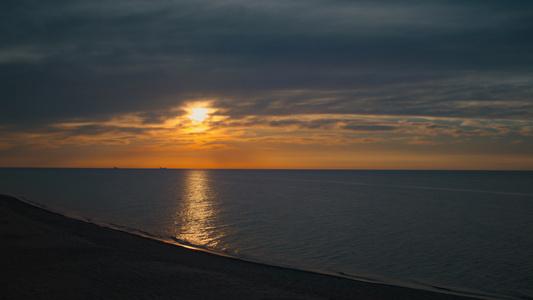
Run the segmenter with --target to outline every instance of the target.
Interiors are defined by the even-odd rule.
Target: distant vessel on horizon
[[[159,169],[165,169],[166,170],[168,168],[164,167],[160,167]]]

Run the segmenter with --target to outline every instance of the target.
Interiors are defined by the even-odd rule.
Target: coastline
[[[121,231],[66,217],[23,202],[15,198],[0,194],[0,253],[2,268],[0,275],[0,288],[3,298],[12,299],[76,298],[81,299],[107,298],[168,299],[219,299],[223,298],[254,299],[258,298],[269,299],[474,299],[466,297],[409,288],[359,281],[340,277],[261,264],[190,249]]]

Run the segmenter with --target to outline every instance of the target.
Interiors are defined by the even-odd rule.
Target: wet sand
[[[189,249],[62,216],[22,202],[12,197],[0,195],[0,299],[7,299],[470,299],[448,294],[363,282],[332,276],[254,263]]]

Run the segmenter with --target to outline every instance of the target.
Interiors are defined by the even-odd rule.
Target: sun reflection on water
[[[189,170],[185,177],[186,177],[184,188],[181,192],[181,198],[178,204],[178,210],[175,216],[175,238],[179,241],[188,243],[197,246],[206,247],[210,249],[216,248],[219,240],[220,233],[213,229],[217,228],[216,224],[217,208],[215,201],[215,194],[209,184],[209,170]]]

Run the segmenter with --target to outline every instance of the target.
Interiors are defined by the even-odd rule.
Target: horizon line
[[[247,170],[254,171],[252,170],[292,171],[501,171],[524,172],[532,172],[533,169],[346,169],[324,168],[311,168],[307,169],[301,168],[183,168],[161,167],[84,167],[34,167],[0,166],[0,169],[90,169],[113,170]]]

